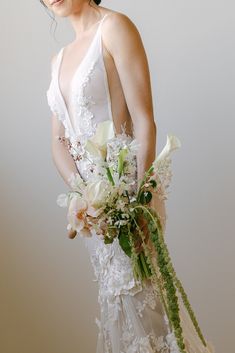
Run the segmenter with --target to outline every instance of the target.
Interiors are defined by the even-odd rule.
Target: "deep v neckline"
[[[64,51],[65,47],[62,47],[59,55],[58,56],[59,61],[57,67],[56,73],[57,73],[56,77],[56,81],[59,94],[61,100],[63,105],[64,110],[66,114],[68,122],[70,126],[71,132],[73,132],[73,134],[76,134],[76,125],[75,121],[75,126],[73,126],[68,109],[67,105],[61,90],[60,85],[60,81],[61,67],[64,55]],[[79,65],[76,67],[69,84],[69,98],[71,95],[72,91],[74,82],[77,76],[89,55],[95,43],[101,27],[101,24],[103,20],[106,16],[108,14],[105,14],[97,23],[99,24],[97,29],[91,41],[86,52]]]

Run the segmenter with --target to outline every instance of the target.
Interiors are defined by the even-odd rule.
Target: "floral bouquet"
[[[137,170],[136,155],[139,145],[136,140],[124,133],[115,135],[112,121],[104,121],[98,125],[96,132],[86,143],[84,147],[86,157],[90,162],[90,167],[92,171],[92,177],[87,180],[83,180],[79,173],[72,174],[70,180],[71,190],[66,194],[59,195],[57,201],[59,206],[69,208],[67,214],[69,237],[73,238],[78,234],[84,237],[89,237],[94,234],[102,239],[107,246],[117,238],[122,249],[131,260],[134,278],[142,280],[150,279],[153,285],[154,290],[161,300],[168,318],[170,326],[174,331],[178,346],[181,352],[185,353],[185,348],[180,321],[178,300],[175,289],[178,288],[191,319],[202,342],[206,347],[206,343],[182,285],[175,273],[164,238],[164,233],[161,218],[154,208],[149,206],[153,196],[156,192],[160,199],[167,199],[167,191],[172,175],[170,167],[171,162],[170,153],[181,146],[179,139],[173,135],[167,135],[166,145],[147,171],[137,188]],[[144,232],[140,224],[143,219],[147,222],[147,232]],[[77,155],[76,145],[70,147],[70,154]],[[141,251],[137,250],[137,245],[141,243]]]

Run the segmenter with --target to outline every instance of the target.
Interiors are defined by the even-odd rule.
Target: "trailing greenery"
[[[206,346],[206,342],[204,337],[201,331],[194,313],[186,293],[182,285],[180,280],[178,278],[175,271],[170,258],[168,249],[166,243],[165,243],[160,222],[155,212],[151,208],[151,212],[156,218],[157,226],[159,230],[159,237],[161,244],[161,246],[165,255],[165,258],[167,262],[167,267],[171,274],[173,278],[175,285],[178,289],[180,293],[183,300],[183,302],[188,312],[196,330],[204,346]]]
[[[137,168],[136,154],[137,150],[136,141],[124,134],[114,136],[111,122],[107,121],[100,124],[97,133],[86,144],[85,148],[90,159],[94,153],[93,178],[85,182],[80,178],[79,173],[70,181],[74,190],[67,195],[60,195],[59,204],[68,206],[69,231],[89,236],[90,231],[94,229],[103,240],[105,244],[111,244],[116,237],[124,253],[130,258],[134,277],[145,286],[150,280],[155,295],[159,298],[163,306],[171,330],[174,334],[181,353],[187,353],[185,349],[184,334],[181,326],[181,322],[178,293],[180,294],[198,335],[206,347],[206,342],[203,336],[185,291],[175,272],[164,237],[160,216],[155,209],[150,206],[153,196],[153,192],[160,193],[165,196],[165,190],[169,185],[171,175],[169,153],[180,146],[180,142],[174,135],[169,135],[165,148],[145,173],[143,178],[140,182],[140,186],[135,189]],[[143,229],[141,224],[144,219],[146,223]]]
[[[179,291],[183,300],[183,302],[188,312],[196,330],[204,346],[206,346],[206,342],[201,331],[192,308],[190,304],[186,293],[179,279],[177,278],[175,270],[174,270],[164,238],[160,221],[155,211],[149,207],[143,206],[136,206],[136,208],[141,208],[144,215],[148,221],[148,229],[150,233],[152,241],[154,245],[157,252],[157,261],[161,274],[164,279],[164,287],[166,291],[168,304],[168,318],[172,325],[173,326],[178,345],[182,352],[184,352],[184,346],[182,333],[182,329],[180,325],[179,309],[177,297],[176,292],[177,287]]]

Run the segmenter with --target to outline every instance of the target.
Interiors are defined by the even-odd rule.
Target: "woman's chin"
[[[65,0],[59,0],[52,5],[52,9],[55,15],[59,16],[60,17],[66,17],[70,15],[71,13],[71,5],[69,1]]]

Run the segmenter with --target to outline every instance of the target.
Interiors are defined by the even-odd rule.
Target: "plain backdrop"
[[[155,117],[158,129],[157,144],[158,154],[165,144],[167,133],[173,133],[181,140],[182,146],[172,154],[173,177],[166,203],[168,216],[166,239],[175,268],[184,285],[201,328],[205,336],[214,342],[217,353],[234,353],[235,306],[234,261],[235,246],[234,185],[235,175],[234,152],[235,70],[235,6],[233,1],[204,0],[126,1],[106,0],[101,5],[125,13],[135,23],[142,37],[149,61],[154,101]],[[54,35],[50,28],[52,21],[38,1],[5,1],[0,3],[1,29],[0,85],[1,95],[1,183],[0,294],[0,353],[95,353],[97,330],[95,319],[99,314],[97,285],[86,249],[81,238],[68,239],[66,228],[66,210],[56,206],[57,195],[68,190],[52,162],[50,145],[51,115],[46,99],[46,91],[49,87],[51,57],[75,37],[68,19],[57,19],[58,25]]]

